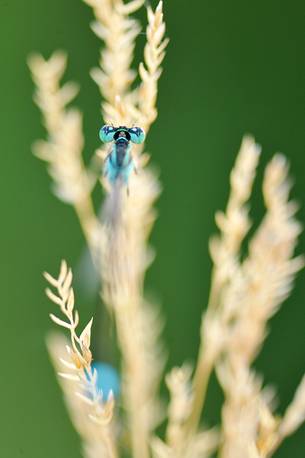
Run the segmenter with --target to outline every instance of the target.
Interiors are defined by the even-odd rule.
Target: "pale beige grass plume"
[[[160,192],[160,185],[155,174],[147,165],[149,158],[141,145],[135,148],[133,154],[139,173],[131,176],[128,195],[120,186],[110,186],[106,180],[97,176],[90,164],[86,167],[82,158],[83,140],[81,111],[67,107],[78,91],[73,83],[60,84],[66,65],[66,53],[56,51],[48,61],[38,55],[32,56],[29,62],[36,88],[35,100],[42,112],[48,138],[35,144],[34,153],[47,162],[55,193],[60,199],[71,204],[76,211],[102,285],[101,296],[110,314],[114,317],[118,342],[121,353],[121,398],[118,402],[111,393],[106,400],[96,388],[97,371],[93,369],[90,342],[92,319],[81,333],[77,331],[79,318],[74,303],[71,271],[63,260],[58,278],[44,274],[53,289],[47,289],[47,296],[58,306],[62,316],[51,314],[51,318],[56,324],[69,330],[70,339],[56,333],[48,337],[48,347],[62,387],[69,413],[83,443],[83,456],[87,458],[116,458],[126,453],[135,458],[208,458],[217,452],[220,458],[266,458],[272,456],[283,440],[295,431],[305,419],[305,382],[301,382],[294,398],[282,418],[273,412],[270,392],[252,366],[266,336],[268,319],[276,312],[292,288],[295,275],[304,263],[303,257],[294,257],[294,251],[301,228],[295,217],[296,206],[289,198],[290,185],[287,162],[283,156],[277,154],[266,167],[263,185],[263,193],[266,209],[265,217],[249,242],[247,258],[241,258],[242,245],[251,226],[248,204],[261,150],[251,137],[245,137],[231,175],[231,189],[226,211],[216,213],[219,235],[211,239],[210,250],[214,266],[209,303],[202,317],[200,347],[195,368],[186,365],[172,369],[165,379],[170,399],[166,409],[159,400],[159,388],[164,368],[165,352],[160,340],[162,321],[157,307],[144,297],[143,286],[145,272],[153,258],[153,253],[147,242],[155,218],[154,203]],[[144,58],[137,72],[131,68],[136,38],[141,30],[140,24],[132,15],[144,5],[144,0],[135,0],[125,3],[121,0],[84,0],[92,7],[95,17],[92,29],[104,42],[98,66],[90,72],[102,95],[101,111],[104,121],[116,125],[139,125],[147,132],[157,116],[156,104],[159,78],[167,44],[162,1],[155,10],[147,8],[148,21]],[[203,430],[200,424],[209,378],[214,370],[224,393],[221,426]],[[92,202],[92,191],[99,181],[104,187],[106,194],[101,217],[96,214]],[[156,428],[165,418],[167,422],[165,437],[156,436]],[[91,161],[104,159],[108,151],[101,147]],[[115,404],[119,402],[124,407],[120,411]],[[137,75],[140,83],[135,84]]]

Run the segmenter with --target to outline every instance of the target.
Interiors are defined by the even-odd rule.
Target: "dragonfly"
[[[105,160],[104,167],[104,174],[113,185],[118,180],[120,180],[128,186],[129,177],[132,171],[137,171],[131,153],[132,148],[131,143],[140,144],[144,142],[145,137],[145,133],[143,129],[139,127],[133,127],[129,128],[124,126],[115,127],[111,125],[104,125],[99,132],[99,136],[102,142],[107,143],[113,142],[111,149]]]

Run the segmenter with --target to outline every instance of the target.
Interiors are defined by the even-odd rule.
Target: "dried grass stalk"
[[[201,343],[193,381],[193,387],[194,391],[193,404],[190,415],[186,423],[186,435],[192,434],[197,428],[200,418],[210,375],[216,360],[222,349],[225,341],[225,336],[222,317],[219,312],[219,308],[224,292],[231,279],[236,278],[239,260],[239,252],[241,244],[250,227],[247,202],[251,194],[252,186],[261,149],[255,143],[251,137],[245,137],[243,141],[233,169],[231,173],[231,190],[225,214],[219,211],[216,215],[216,222],[221,231],[219,237],[213,237],[210,244],[211,255],[214,263],[209,301],[206,313],[203,314],[201,329]]]
[[[192,405],[191,374],[192,370],[189,366],[185,365],[179,368],[174,368],[166,377],[166,383],[170,393],[170,400],[168,408],[168,421],[165,442],[157,437],[153,438],[152,445],[153,456],[156,458],[208,458],[214,453],[219,444],[219,434],[215,429],[202,431],[193,435],[186,440],[184,432],[184,426],[190,412]]]
[[[78,109],[66,107],[74,98],[78,91],[77,85],[70,82],[60,87],[60,81],[66,67],[67,58],[65,52],[57,51],[46,61],[41,55],[32,55],[28,61],[36,87],[35,100],[42,113],[44,124],[48,134],[47,141],[39,140],[34,145],[34,153],[41,159],[48,163],[48,169],[53,181],[53,189],[58,198],[73,205],[77,213],[85,235],[89,244],[93,244],[97,228],[97,224],[90,196],[94,182],[94,177],[90,175],[84,166],[82,158],[83,141],[82,124],[82,114]]]
[[[141,170],[141,174],[132,179],[129,196],[120,188],[109,195],[104,214],[104,224],[103,229],[104,241],[102,249],[102,279],[104,300],[114,315],[116,321],[117,333],[123,360],[123,395],[131,436],[133,457],[149,457],[149,439],[160,417],[160,410],[157,394],[164,358],[158,340],[161,327],[155,308],[144,299],[143,294],[144,273],[152,258],[152,252],[146,248],[146,241],[151,229],[155,216],[152,210],[152,205],[159,192],[158,184],[155,176],[148,171]],[[120,199],[119,210],[115,207]],[[119,197],[114,194],[119,193]]]
[[[131,438],[131,448],[133,457],[149,457],[149,443],[152,432],[161,415],[157,392],[164,358],[158,341],[161,325],[158,315],[153,307],[143,297],[144,273],[151,260],[152,255],[146,246],[151,226],[154,220],[154,212],[151,207],[159,193],[159,184],[155,175],[148,170],[141,170],[140,175],[131,178],[129,198],[119,185],[110,190],[104,206],[101,228],[92,212],[92,219],[95,223],[94,229],[87,238],[95,261],[102,279],[103,287],[102,295],[109,309],[113,310],[123,359],[123,399],[127,415],[126,419]],[[93,7],[96,19],[92,29],[105,41],[105,46],[101,52],[100,68],[92,71],[92,76],[98,84],[104,99],[102,106],[104,118],[107,122],[130,125],[135,122],[148,130],[157,113],[156,107],[157,83],[161,73],[160,67],[167,42],[163,38],[165,30],[161,1],[156,10],[148,9],[147,44],[145,48],[144,63],[141,67],[141,78],[145,74],[145,79],[138,88],[130,89],[136,73],[130,69],[136,37],[140,30],[138,23],[129,15],[143,5],[144,1],[135,0],[125,4],[120,0],[109,0],[95,1],[86,1]],[[42,69],[52,67],[54,63],[52,59],[46,62],[40,57],[35,57],[36,65],[31,60],[31,68],[38,87],[38,92],[43,94],[46,103],[40,105],[47,120],[50,109],[43,110],[51,100],[50,95],[57,92],[58,107],[57,112],[59,120],[52,131],[48,121],[46,125],[49,134],[48,147],[56,141],[61,121],[65,115],[64,104],[60,98],[59,80],[63,71],[64,61],[60,72],[53,74],[52,91],[44,91],[46,83]],[[50,154],[47,158],[54,170],[52,174],[61,187],[70,189],[71,185],[63,171],[58,157]],[[82,144],[78,136],[78,155],[71,149],[66,154],[71,159],[68,169],[80,164],[80,152]],[[88,204],[91,190],[85,183],[76,180],[84,194]],[[77,207],[78,197],[69,200]],[[60,151],[61,146],[58,142],[56,153]],[[55,317],[56,324],[64,324]],[[38,73],[42,73],[41,79],[37,78]],[[89,176],[83,167],[84,176]],[[88,225],[82,224],[85,231]],[[88,213],[84,219],[86,224]],[[147,98],[144,104],[143,97]]]
[[[214,263],[210,301],[202,322],[201,347],[193,383],[194,394],[193,405],[186,426],[186,437],[193,434],[197,427],[210,374],[214,366],[225,395],[222,422],[222,446],[220,456],[224,458],[232,458],[257,456],[264,457],[269,455],[276,445],[278,438],[280,421],[272,412],[270,407],[265,400],[260,381],[251,369],[251,365],[259,350],[267,331],[267,322],[290,293],[295,275],[304,265],[304,257],[294,257],[294,251],[301,228],[295,217],[296,206],[289,198],[290,184],[288,178],[288,168],[285,158],[277,154],[267,166],[263,183],[263,192],[266,208],[265,217],[249,243],[248,256],[241,262],[241,244],[250,227],[250,222],[246,203],[250,195],[260,148],[248,137],[244,140],[231,177],[231,192],[226,214],[218,213],[216,219],[221,235],[211,240],[211,252]]]
[[[92,29],[97,36],[103,41],[104,46],[100,54],[99,68],[94,68],[91,72],[91,76],[97,84],[104,99],[109,106],[111,112],[115,107],[117,98],[125,98],[130,91],[130,87],[136,77],[136,72],[131,69],[135,44],[135,40],[141,30],[139,22],[130,16],[133,13],[143,6],[145,0],[130,1],[129,3],[124,3],[120,0],[83,0],[93,8],[96,21],[92,23]],[[119,125],[121,120],[116,117],[106,117],[107,120]],[[103,111],[107,113],[106,105],[102,103]]]
[[[72,287],[72,273],[63,260],[58,278],[54,278],[49,273],[44,274],[47,280],[56,290],[55,294],[48,287],[46,294],[59,308],[65,319],[60,318],[56,315],[50,314],[51,319],[58,325],[70,331],[70,341],[59,334],[52,334],[48,339],[47,343],[53,362],[58,374],[60,383],[64,393],[66,403],[75,426],[82,438],[86,458],[96,458],[101,457],[114,458],[118,456],[114,439],[113,422],[114,401],[111,392],[107,400],[103,399],[101,392],[97,388],[97,371],[91,367],[92,355],[90,348],[92,318],[80,335],[76,334],[79,321],[79,316],[74,306],[74,293]]]

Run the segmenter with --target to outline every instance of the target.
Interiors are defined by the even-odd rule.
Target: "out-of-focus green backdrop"
[[[305,224],[305,144],[304,117],[305,96],[304,24],[305,4],[302,0],[237,1],[167,0],[164,6],[170,42],[159,90],[159,116],[147,140],[153,163],[160,171],[164,190],[158,203],[159,217],[151,238],[158,255],[147,276],[147,289],[157,297],[166,316],[165,339],[170,352],[169,364],[180,364],[186,359],[193,362],[198,347],[200,315],[207,302],[211,265],[207,248],[209,236],[215,231],[213,216],[216,209],[224,208],[228,192],[228,177],[243,134],[251,131],[263,147],[262,165],[277,151],[283,151],[289,158],[295,183],[293,194],[302,204],[299,219]],[[72,209],[58,201],[50,192],[50,181],[44,165],[31,155],[31,143],[44,135],[39,112],[32,102],[33,87],[26,64],[27,55],[33,50],[40,51],[47,57],[55,48],[67,49],[69,56],[68,78],[80,82],[81,90],[76,102],[83,111],[86,140],[85,154],[88,159],[98,144],[97,131],[102,121],[99,112],[100,97],[97,88],[88,75],[89,69],[96,65],[100,43],[90,30],[91,10],[79,0],[0,0],[0,18],[1,68],[0,72],[1,230],[1,366],[0,381],[1,405],[0,428],[0,456],[4,458],[80,457],[79,441],[68,420],[44,344],[45,335],[52,326],[47,318],[52,305],[46,300],[41,272],[45,269],[55,273],[63,256],[75,267],[83,250],[83,239]],[[305,369],[305,304],[304,271],[299,276],[292,296],[271,323],[272,334],[268,338],[256,365],[265,374],[265,381],[278,387],[280,413],[285,409]],[[304,426],[276,454],[276,458],[305,457]],[[206,414],[212,425],[219,416],[220,390],[212,383]],[[94,300],[79,304],[81,316],[87,321],[94,311]],[[262,208],[257,191],[252,216],[261,216]],[[305,252],[305,239],[302,235],[299,250]],[[139,50],[144,43],[144,35],[139,37]]]

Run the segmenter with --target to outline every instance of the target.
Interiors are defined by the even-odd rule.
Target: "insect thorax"
[[[130,146],[128,141],[124,138],[120,138],[115,142],[116,158],[116,163],[118,167],[121,167],[126,164],[126,159],[128,162],[128,157]]]

